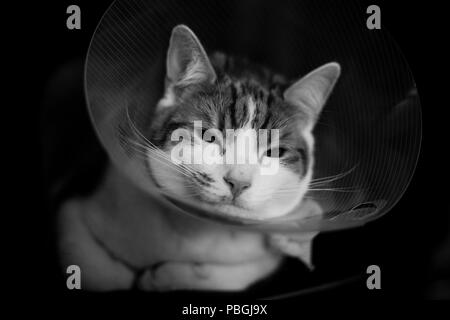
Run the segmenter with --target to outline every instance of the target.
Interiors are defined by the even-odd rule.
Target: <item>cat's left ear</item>
[[[191,29],[184,25],[179,25],[174,28],[170,39],[170,43],[167,55],[167,77],[170,83],[176,85],[187,86],[191,84],[196,84],[204,82],[214,82],[216,78],[215,72],[204,49],[196,36]]]
[[[303,109],[312,115],[314,123],[318,117],[340,74],[340,64],[333,62],[324,65],[314,70],[290,86],[284,93],[284,100]]]

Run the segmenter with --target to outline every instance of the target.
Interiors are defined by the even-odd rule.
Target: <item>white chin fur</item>
[[[192,182],[189,177],[181,173],[172,166],[155,159],[154,157],[148,157],[149,164],[156,181],[164,190],[181,201],[185,200],[193,204],[199,205],[204,209],[215,213],[232,216],[259,220],[278,217],[287,214],[299,204],[305,193],[311,177],[310,170],[306,176],[300,181],[298,176],[289,170],[281,167],[278,173],[274,176],[255,176],[251,188],[240,196],[237,206],[230,203],[229,196],[229,191],[224,183],[220,182],[223,174],[223,168],[218,167],[201,168],[213,177],[216,182],[207,190],[200,186],[193,186]],[[282,194],[278,190],[285,188],[293,190]]]

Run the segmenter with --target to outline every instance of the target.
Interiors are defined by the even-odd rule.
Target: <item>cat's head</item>
[[[147,163],[154,180],[162,189],[179,198],[193,201],[211,212],[256,219],[261,219],[284,215],[298,205],[307,191],[312,176],[314,143],[312,131],[323,106],[340,74],[340,66],[336,63],[329,63],[317,69],[290,85],[284,85],[275,81],[264,81],[244,70],[234,74],[212,66],[227,63],[211,61],[194,33],[185,26],[177,26],[173,30],[167,55],[165,94],[158,104],[149,139],[159,149],[151,148],[147,154]],[[212,155],[213,161],[203,161],[205,153]],[[238,156],[226,158],[234,150]],[[266,129],[266,135],[260,135],[261,129]],[[233,132],[235,137],[226,135]]]

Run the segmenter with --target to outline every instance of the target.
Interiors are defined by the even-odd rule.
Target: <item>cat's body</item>
[[[72,200],[66,203],[60,213],[60,230],[63,265],[78,264],[82,271],[82,287],[86,289],[99,290],[124,289],[130,288],[136,280],[140,288],[157,290],[178,289],[203,289],[240,290],[276,269],[282,256],[274,250],[269,249],[268,243],[262,234],[234,229],[171,212],[136,187],[111,166],[106,175],[104,181],[90,198]]]
[[[205,209],[225,214],[249,218],[262,219],[286,214],[303,200],[306,215],[320,214],[320,207],[304,198],[312,175],[314,142],[311,131],[319,113],[339,74],[339,67],[333,63],[318,69],[288,88],[283,79],[262,68],[252,68],[248,65],[237,65],[223,55],[217,54],[209,59],[194,34],[187,28],[182,26],[174,29],[168,54],[166,90],[156,109],[154,122],[145,134],[149,140],[142,160],[149,169],[149,175],[161,189],[182,199],[194,200]],[[136,186],[111,165],[96,192],[90,198],[72,200],[63,205],[60,214],[61,253],[63,265],[75,264],[81,267],[83,288],[97,290],[127,289],[135,283],[142,289],[153,290],[188,289],[240,290],[276,271],[284,254],[297,256],[308,263],[314,233],[300,235],[292,244],[287,238],[219,225],[173,212]],[[203,121],[206,127],[223,132],[227,129],[280,129],[280,140],[266,150],[250,149],[260,161],[255,164],[218,164],[176,165],[169,159],[175,145],[170,134],[178,128],[188,129],[194,138],[193,149],[213,145],[220,149],[222,159],[230,146],[222,141],[204,141],[188,125],[195,120]],[[261,159],[279,163],[279,169],[271,176],[260,175]],[[270,151],[279,147],[280,153]]]

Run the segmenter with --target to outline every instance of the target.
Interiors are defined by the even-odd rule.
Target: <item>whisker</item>
[[[135,146],[137,146],[143,149],[143,150],[137,149],[139,148],[133,148],[137,151],[139,151],[143,154],[147,156],[154,155],[158,156],[163,159],[167,160],[168,164],[170,164],[184,170],[186,172],[191,173],[195,173],[197,172],[193,169],[188,167],[183,164],[178,164],[172,161],[172,159],[158,148],[149,147],[141,144],[138,142],[132,140],[128,140]]]
[[[148,157],[152,157],[155,160],[175,170],[181,174],[186,175],[184,176],[191,177],[192,172],[185,170],[183,169],[185,168],[175,165],[173,162],[169,161],[164,161],[164,159],[161,159],[157,157],[155,157],[159,155],[150,153],[140,150],[137,149],[136,152],[146,160],[147,160]]]
[[[144,140],[145,145],[140,145],[145,148],[149,148],[149,147],[154,149],[158,152],[164,157],[173,162],[172,159],[159,148],[144,136],[134,124],[129,114],[129,110],[128,105],[126,109],[127,119],[132,129],[133,133],[139,137]],[[181,164],[187,170],[191,171],[192,173],[196,173],[196,171],[185,164]],[[127,139],[129,140],[128,141],[139,144],[140,143],[135,141]],[[180,164],[175,164],[175,165],[179,165]]]
[[[138,135],[138,137],[142,138],[143,140],[149,144],[154,146],[152,142],[147,139],[136,127],[134,123],[131,119],[129,112],[129,109],[127,104],[126,109],[126,111],[127,119],[134,133]]]
[[[127,105],[126,110],[127,119],[129,123],[133,133],[143,140],[145,144],[144,145],[139,143],[139,142],[128,139],[128,141],[136,144],[146,149],[151,148],[160,153],[160,155],[169,159],[169,157],[141,133],[139,129],[138,130],[134,123],[131,119],[128,106]]]
[[[360,164],[357,164],[350,169],[344,172],[334,175],[324,177],[313,179],[310,181],[310,185],[318,184],[322,184],[332,182],[341,179],[349,174],[356,169],[356,167]]]
[[[143,148],[147,151],[153,152],[162,158],[170,162],[174,165],[184,169],[185,170],[192,173],[197,173],[197,170],[194,169],[188,166],[187,164],[183,163],[177,163],[172,160],[172,158],[160,149],[158,148],[149,147],[145,146],[140,146]]]
[[[361,191],[361,189],[350,187],[338,187],[334,188],[308,188],[307,192],[308,191],[322,191],[349,192],[357,192]],[[286,192],[284,193],[299,191],[299,188],[295,187],[293,188],[281,188],[274,192],[279,192],[281,193]]]
[[[308,189],[308,191],[319,191],[336,192],[343,192],[343,193],[347,192],[351,193],[352,192],[358,192],[362,190],[354,189],[346,189],[328,188],[323,188],[321,189]]]

